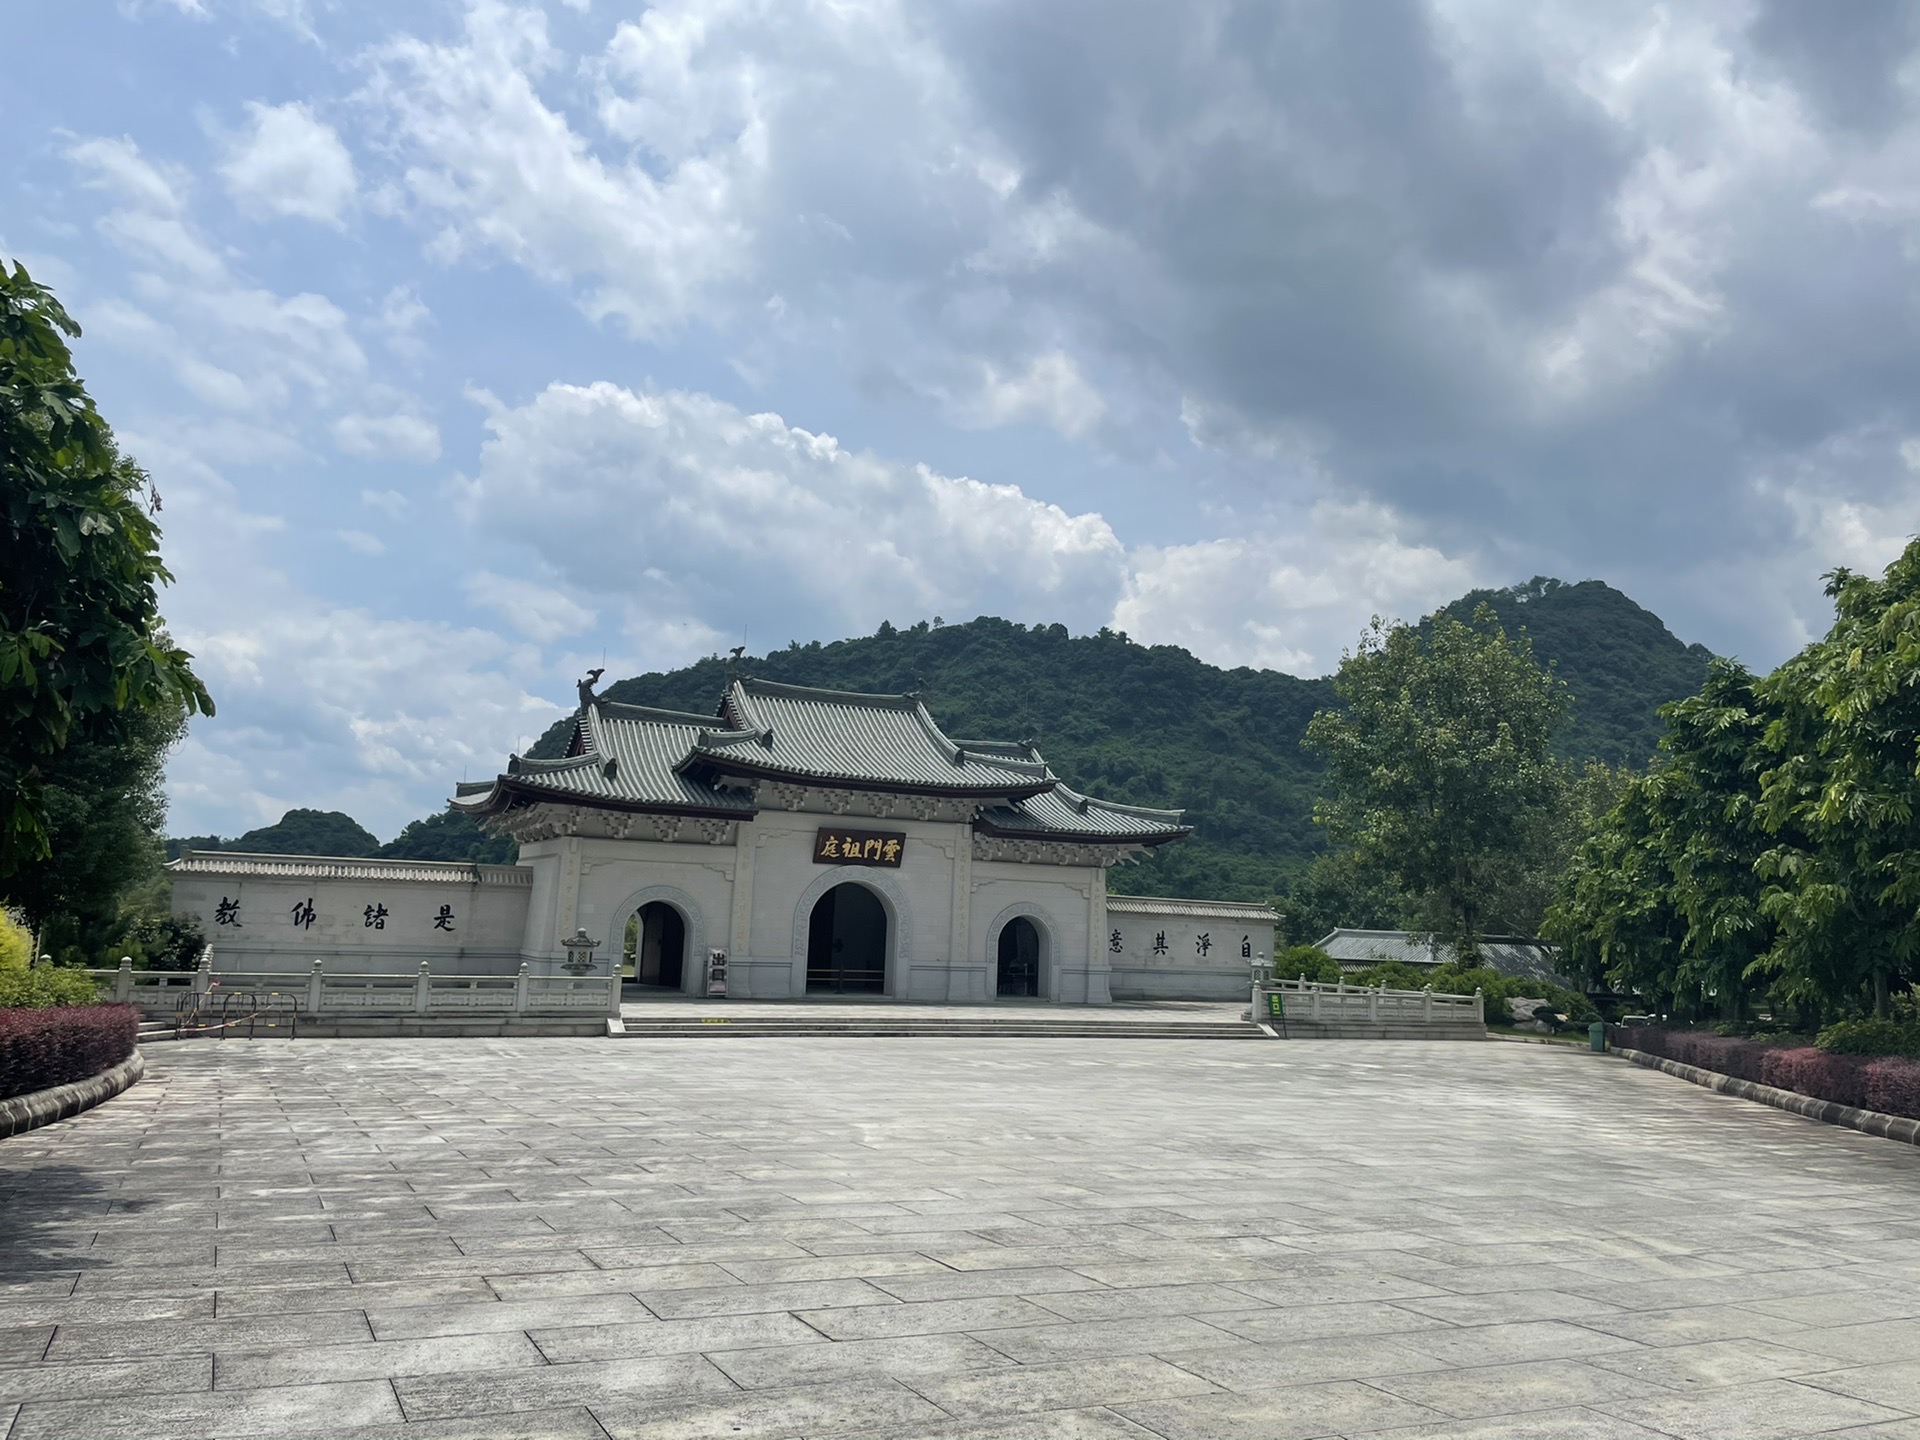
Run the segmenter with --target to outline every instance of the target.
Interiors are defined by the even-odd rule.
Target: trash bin
[[[1591,1022],[1588,1028],[1589,1045],[1591,1050],[1598,1053],[1604,1053],[1607,1048],[1604,1024],[1599,1021]]]

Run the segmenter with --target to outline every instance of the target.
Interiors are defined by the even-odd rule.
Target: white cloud
[[[1073,515],[1006,485],[985,484],[846,450],[832,438],[789,426],[776,414],[748,415],[709,396],[676,391],[638,393],[604,381],[590,386],[552,385],[524,407],[493,407],[477,475],[456,485],[460,513],[482,532],[526,543],[573,584],[627,602],[645,623],[780,624],[801,636],[871,629],[879,620],[989,612],[1100,623],[1122,586],[1124,551],[1110,527],[1096,514]]]
[[[365,458],[394,458],[426,463],[438,459],[441,453],[439,428],[431,421],[413,414],[368,415],[355,413],[340,417],[331,428],[335,442],[346,453]]]
[[[257,216],[293,217],[338,226],[355,197],[357,183],[352,156],[333,128],[317,118],[306,104],[292,101],[275,107],[251,101],[248,106],[249,131],[233,140],[221,168],[228,190],[242,209]]]
[[[378,52],[368,98],[383,114],[408,158],[402,181],[415,206],[442,223],[435,250],[446,259],[472,247],[496,250],[552,282],[591,281],[581,304],[594,317],[618,316],[641,334],[663,334],[682,323],[703,286],[740,268],[743,233],[731,206],[735,164],[753,164],[747,149],[735,144],[725,158],[685,153],[655,173],[637,158],[605,160],[541,97],[536,81],[560,62],[549,44],[544,14],[487,0],[475,0],[459,43],[436,45],[412,38],[398,39]]]
[[[996,426],[1023,421],[1040,421],[1069,439],[1079,439],[1094,429],[1106,415],[1107,405],[1100,392],[1083,377],[1071,356],[1056,350],[1034,357],[1022,373],[1007,376],[991,363],[983,365],[983,382],[977,396],[963,410],[976,425]]]
[[[348,548],[359,554],[367,556],[377,556],[385,554],[387,549],[386,544],[376,536],[366,532],[352,529],[339,529],[335,533],[337,539]]]
[[[1479,584],[1472,563],[1400,538],[1402,523],[1382,506],[1328,503],[1316,505],[1297,529],[1136,551],[1125,594],[1115,609],[1114,626],[1146,644],[1178,644],[1218,665],[1274,668],[1305,676],[1330,672],[1373,614],[1415,620]]]
[[[395,519],[403,518],[409,507],[408,498],[401,492],[394,490],[379,490],[363,489],[360,494],[361,504],[379,510]]]
[[[496,612],[523,635],[539,644],[547,644],[588,631],[599,619],[593,610],[581,605],[560,591],[522,579],[480,571],[467,578],[463,587],[471,603]]]

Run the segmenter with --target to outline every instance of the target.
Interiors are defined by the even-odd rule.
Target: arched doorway
[[[626,948],[635,981],[640,984],[678,989],[682,986],[686,953],[686,924],[676,907],[661,901],[653,901],[640,907],[628,922]]]
[[[1041,949],[1039,932],[1031,920],[1019,915],[1004,925],[999,934],[996,996],[1038,998],[1040,991],[1040,961]]]
[[[807,993],[885,994],[888,944],[888,915],[877,895],[861,884],[848,882],[834,886],[816,901],[809,919],[807,958]]]

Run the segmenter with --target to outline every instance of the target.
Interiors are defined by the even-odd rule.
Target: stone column
[[[752,955],[752,914],[757,826],[744,820],[736,823],[735,856],[731,881],[731,902],[727,946],[729,961],[729,991],[744,979],[748,987],[745,998],[756,998],[751,991],[755,976],[754,967],[733,964]],[[688,963],[699,967],[703,975],[707,957],[689,955]]]
[[[952,868],[952,905],[949,930],[947,998],[951,1003],[991,998],[991,972],[986,995],[978,994],[971,977],[976,973],[971,967],[969,924],[972,888],[973,835],[971,824],[958,826]]]
[[[1109,927],[1106,905],[1105,867],[1095,866],[1090,884],[1089,912],[1090,942],[1085,1001],[1089,1004],[1111,1004],[1110,982],[1111,964],[1108,935]]]

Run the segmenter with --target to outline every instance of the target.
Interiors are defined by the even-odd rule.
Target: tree
[[[163,857],[160,836],[165,820],[164,769],[167,756],[186,728],[183,712],[152,708],[129,712],[117,736],[110,743],[78,738],[41,764],[41,796],[50,854],[21,866],[7,882],[9,897],[43,933],[43,948],[57,955],[77,949],[82,958],[98,958],[137,918],[122,905],[129,892],[158,878]]]
[[[509,837],[488,835],[470,816],[455,811],[446,811],[434,816],[410,822],[395,839],[380,848],[378,853],[384,857],[437,861],[457,861],[486,864],[513,864],[517,856],[519,844]]]
[[[140,468],[122,454],[78,378],[65,340],[80,333],[55,298],[20,266],[0,266],[0,880],[50,853],[45,767],[75,740],[112,746],[147,712],[211,714],[214,706],[182,650],[173,647],[162,631],[156,590],[171,578],[158,556],[157,498]]]
[[[1315,813],[1336,846],[1350,848],[1361,865],[1376,868],[1430,908],[1433,932],[1469,956],[1497,913],[1497,895],[1506,875],[1526,865],[1562,783],[1549,746],[1566,700],[1561,682],[1534,662],[1527,637],[1509,638],[1486,612],[1471,625],[1436,616],[1424,631],[1375,619],[1356,651],[1344,657],[1333,685],[1344,706],[1317,713],[1308,727],[1306,743],[1328,761],[1326,789]]]
[[[1827,577],[1837,616],[1827,635],[1781,666],[1760,688],[1779,711],[1765,738],[1772,765],[1763,776],[1760,817],[1775,840],[1759,866],[1769,883],[1762,902],[1779,933],[1764,962],[1796,1000],[1869,1000],[1876,1015],[1886,1017],[1893,987],[1920,976],[1920,701],[1920,541],[1914,541],[1878,580],[1839,569]]]

